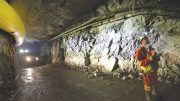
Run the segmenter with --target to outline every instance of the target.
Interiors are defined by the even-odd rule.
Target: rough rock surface
[[[33,38],[41,40],[46,40],[51,37],[64,31],[70,28],[68,27],[80,21],[85,21],[90,18],[94,17],[97,15],[105,14],[109,12],[113,12],[117,10],[131,9],[132,10],[139,8],[143,8],[145,6],[152,7],[150,8],[160,7],[156,4],[162,3],[165,4],[169,4],[171,5],[172,3],[177,4],[170,7],[172,7],[179,6],[179,0],[37,0],[8,0],[6,1],[11,1],[11,4],[19,14],[25,23],[27,31],[27,34],[28,38]],[[176,10],[180,10],[177,7],[176,8]]]
[[[62,45],[62,42],[60,41],[56,41],[54,42],[53,42],[51,46],[52,46],[51,49],[51,50],[52,63],[57,63],[58,64],[64,62],[64,50],[61,45]]]
[[[138,40],[141,35],[146,35],[149,37],[152,47],[154,47],[157,53],[161,54],[161,61],[159,62],[160,66],[159,70],[159,74],[164,82],[169,80],[173,83],[179,82],[180,76],[180,39],[180,30],[179,26],[180,26],[179,14],[174,10],[171,11],[160,9],[149,10],[145,9],[137,11],[130,11],[133,10],[131,7],[129,12],[128,10],[127,14],[123,13],[115,13],[113,17],[97,24],[83,29],[82,30],[71,33],[72,34],[64,37],[65,61],[67,63],[77,67],[88,66],[100,69],[104,72],[109,73],[115,70],[118,72],[124,72],[129,73],[136,72],[137,68],[135,64],[135,55],[136,51],[139,46]],[[97,10],[100,14],[104,14],[103,11],[114,12],[112,11],[117,10],[116,6],[110,6],[113,5],[120,5],[125,3],[128,1],[118,4],[113,2],[117,2],[116,0],[112,0],[112,2],[108,2],[106,6],[101,6]],[[154,0],[152,3],[158,1]],[[141,1],[146,2],[145,0]]]
[[[6,89],[13,88],[15,84],[15,78],[14,63],[14,58],[15,48],[13,44],[12,46],[12,39],[13,41],[12,37],[10,37],[4,32],[0,30],[0,96],[2,92],[3,94],[3,89]]]
[[[33,38],[41,40],[47,40],[47,38],[48,38],[57,34],[58,34],[66,29],[66,27],[70,25],[79,19],[80,16],[86,13],[91,11],[97,7],[97,6],[103,2],[103,0],[11,0],[12,2],[11,4],[19,14],[24,21],[26,26],[28,39],[29,38]]]

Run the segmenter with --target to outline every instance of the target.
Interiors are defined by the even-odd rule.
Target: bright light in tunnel
[[[27,62],[30,62],[31,61],[31,57],[27,56],[26,59]]]
[[[37,62],[39,59],[38,57],[35,58]]]
[[[27,49],[21,49],[20,48],[19,53],[26,53],[31,52]]]
[[[146,35],[148,35],[148,32],[143,33]]]
[[[27,49],[25,49],[24,52],[27,53],[30,51]]]
[[[25,50],[21,49],[20,48],[19,53],[24,53],[24,51]]]

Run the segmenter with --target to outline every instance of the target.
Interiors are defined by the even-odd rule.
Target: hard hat
[[[144,39],[148,40],[148,44],[149,42],[148,37],[144,35],[142,36],[140,36],[139,40],[140,44],[143,39]]]

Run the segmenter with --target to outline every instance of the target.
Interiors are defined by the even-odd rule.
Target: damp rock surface
[[[15,49],[14,45],[13,45],[11,40],[13,40],[12,37],[10,37],[4,32],[0,30],[0,96],[7,91],[13,89],[15,85],[15,77],[14,62]]]

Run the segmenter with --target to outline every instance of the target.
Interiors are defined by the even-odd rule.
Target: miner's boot
[[[150,91],[145,91],[145,93],[146,101],[152,101],[152,96]]]

